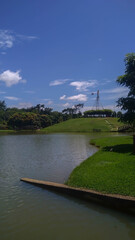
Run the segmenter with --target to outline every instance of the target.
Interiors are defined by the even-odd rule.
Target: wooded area
[[[64,109],[62,112],[55,111],[51,108],[46,107],[42,104],[38,104],[35,106],[28,108],[24,108],[20,109],[16,108],[8,108],[6,105],[5,101],[0,101],[0,130],[12,129],[17,130],[23,130],[21,129],[31,130],[44,128],[73,118],[88,117],[115,117],[117,116],[116,112],[112,112],[114,111],[108,109],[100,110],[94,110],[86,111],[83,113],[81,112],[81,108],[83,108],[83,104],[78,104],[71,108]]]

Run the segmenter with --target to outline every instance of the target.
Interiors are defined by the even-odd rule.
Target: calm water
[[[104,239],[104,240],[119,239],[125,240],[130,239],[135,239],[135,218],[100,206],[73,198],[58,194],[19,181],[20,177],[27,177],[58,182],[63,183],[68,177],[73,168],[96,151],[96,148],[89,145],[89,141],[92,136],[88,135],[74,134],[54,134],[46,135],[30,134],[28,135],[0,135],[0,239],[3,240],[25,240],[29,239],[32,240],[44,239],[51,240],[55,239],[62,240],[72,239],[76,240],[89,239],[93,240]]]

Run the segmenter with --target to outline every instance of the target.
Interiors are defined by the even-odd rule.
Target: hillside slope
[[[117,136],[113,137],[100,138],[91,140],[91,143],[95,145],[100,147],[100,150],[83,162],[73,170],[67,182],[66,183],[71,186],[75,187],[79,187],[91,189],[101,192],[114,194],[118,194],[130,196],[135,196],[135,156],[132,151],[133,151],[133,141],[132,136]]]
[[[118,119],[116,118],[79,118],[75,119],[71,119],[64,122],[59,123],[49,127],[43,129],[42,131],[46,132],[47,133],[64,132],[92,132],[104,131],[102,132],[111,131],[117,131],[118,127],[123,125],[121,124],[123,123],[118,122]]]

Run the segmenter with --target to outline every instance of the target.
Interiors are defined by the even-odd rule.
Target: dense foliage
[[[38,104],[29,108],[24,108],[20,109],[16,108],[7,108],[5,102],[6,101],[0,101],[0,129],[4,130],[7,129],[17,129],[15,130],[24,129],[31,129],[29,130],[44,128],[52,125],[58,123],[62,122],[74,117],[78,117],[82,115],[80,112],[80,108],[82,107],[81,103],[74,108],[76,112],[76,114],[74,114],[75,112],[69,112],[65,110],[64,112],[53,111],[53,109],[51,108],[45,107],[44,104]]]
[[[129,90],[127,97],[122,97],[118,99],[118,106],[121,107],[122,110],[124,110],[124,115],[123,113],[120,117],[120,120],[127,123],[132,124],[132,127],[135,128],[135,53],[130,53],[132,54],[127,54],[125,58],[125,74],[117,78],[117,82],[119,85],[127,87]]]
[[[26,129],[31,129],[29,130],[35,129],[39,129],[43,128],[59,123],[63,122],[70,119],[86,117],[98,117],[96,116],[103,117],[116,117],[116,112],[114,112],[108,109],[101,110],[95,111],[88,111],[84,112],[84,116],[81,112],[82,107],[83,109],[83,104],[79,104],[75,105],[71,108],[67,108],[65,109],[61,112],[55,111],[54,112],[52,108],[45,107],[44,104],[38,104],[29,108],[24,108],[20,109],[16,108],[7,108],[5,102],[6,101],[0,101],[0,130],[11,129],[19,130]]]
[[[114,113],[112,110],[108,109],[104,109],[102,110],[89,110],[84,112],[84,117],[111,117],[115,114]]]
[[[8,126],[12,128],[17,130],[20,129],[33,129],[31,130],[36,129],[43,128],[51,125],[52,123],[50,118],[46,115],[40,115],[35,113],[31,113],[27,112],[29,113],[14,113],[10,118],[8,122]]]

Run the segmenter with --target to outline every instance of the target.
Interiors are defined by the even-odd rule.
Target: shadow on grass
[[[104,147],[103,150],[104,151],[114,152],[121,153],[127,153],[134,154],[133,151],[133,145],[131,144],[119,144],[121,145],[108,146]]]

